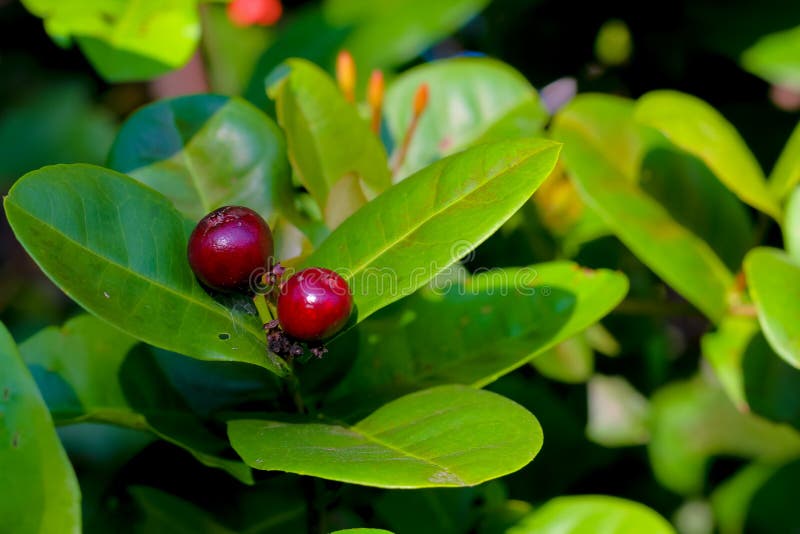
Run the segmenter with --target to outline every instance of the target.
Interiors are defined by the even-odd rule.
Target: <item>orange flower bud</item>
[[[415,94],[413,104],[413,112],[414,116],[418,117],[422,114],[426,107],[428,102],[429,96],[429,88],[427,83],[422,83],[418,88]]]
[[[346,99],[352,103],[355,99],[356,69],[352,55],[346,50],[343,50],[338,53],[336,64],[336,76],[338,84]]]

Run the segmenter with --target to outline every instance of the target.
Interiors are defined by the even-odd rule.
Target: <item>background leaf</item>
[[[548,117],[546,111],[533,87],[518,71],[499,61],[487,58],[455,58],[428,63],[406,71],[393,81],[386,94],[385,114],[389,132],[396,146],[400,145],[411,122],[414,95],[421,84],[426,83],[429,87],[429,100],[410,145],[403,165],[398,172],[402,178],[443,157],[459,151],[479,142],[506,140],[521,137],[529,137],[540,133]],[[502,130],[504,135],[500,136],[498,130]]]
[[[21,359],[13,340],[4,325],[0,324],[0,487],[7,489],[0,503],[0,518],[4,528],[16,533],[61,532],[79,533],[81,529],[81,495],[76,476],[56,433],[52,420],[31,376]]]
[[[800,123],[798,123],[786,144],[769,177],[769,189],[776,198],[781,199],[791,192],[800,182]]]
[[[113,82],[144,80],[160,75],[182,66],[189,60],[199,42],[201,28],[196,0],[172,0],[165,2],[154,0],[127,0],[111,3],[100,0],[88,0],[77,4],[60,2],[56,0],[25,0],[24,4],[33,14],[44,18],[46,31],[58,42],[67,42],[74,37],[91,63],[106,80]]]
[[[94,166],[76,164],[47,167],[29,174],[18,181],[4,200],[6,214],[16,236],[41,268],[69,295],[84,307],[131,335],[160,347],[201,359],[249,362],[277,373],[285,372],[283,361],[266,351],[264,335],[258,318],[225,307],[209,297],[196,280],[185,258],[186,243],[192,226],[158,193],[123,175]]]
[[[608,534],[631,534],[641,532],[653,534],[674,534],[675,530],[666,520],[650,508],[636,502],[609,496],[596,495],[559,497],[551,500],[524,518],[516,525],[508,530],[509,534],[587,534],[601,532]]]
[[[783,226],[784,241],[787,254],[791,257],[796,264],[800,265],[800,186],[796,186],[794,191],[789,197],[786,206],[785,220]]]
[[[196,221],[222,205],[243,205],[255,210],[272,222],[280,208],[294,202],[282,133],[274,122],[252,105],[240,99],[213,95],[191,95],[156,102],[140,109],[125,122],[116,139],[109,158],[109,166],[159,191],[172,201],[176,208],[189,219]]]
[[[352,427],[317,423],[289,424],[272,421],[238,420],[229,422],[229,435],[232,445],[248,464],[257,469],[280,470],[357,484],[391,488],[411,488],[474,485],[519,469],[533,458],[542,445],[541,429],[535,418],[520,406],[495,394],[462,386],[441,386],[408,395],[385,405]]]
[[[748,253],[744,266],[746,276],[751,295],[756,306],[761,327],[768,341],[778,355],[791,365],[800,368],[800,303],[800,266],[794,264],[781,250],[759,247]]]
[[[776,85],[785,85],[796,88],[800,87],[800,26],[787,30],[766,35],[762,37],[754,44],[742,53],[741,60],[742,66],[750,72]]]
[[[675,221],[666,210],[619,169],[623,167],[613,165],[606,154],[594,147],[596,143],[585,135],[585,123],[595,124],[591,114],[584,113],[585,109],[592,109],[596,106],[591,99],[576,99],[556,116],[551,134],[564,143],[564,162],[583,199],[605,222],[631,251],[667,283],[713,320],[719,320],[727,309],[727,291],[733,280],[730,272],[708,245]]]
[[[205,534],[233,534],[235,531],[229,529],[220,524],[204,510],[192,504],[174,496],[156,489],[144,486],[133,486],[128,490],[144,513],[144,519],[137,526],[139,532],[170,532],[188,534],[201,532]]]
[[[676,145],[703,160],[722,182],[745,202],[779,220],[781,215],[780,208],[766,186],[764,175],[755,158],[737,131],[719,112],[703,101],[693,96],[673,91],[654,91],[640,98],[636,105],[635,117],[640,122],[660,130]]]
[[[554,168],[560,148],[559,144],[531,139],[484,145],[444,159],[396,185],[366,205],[342,224],[302,263],[306,266],[322,266],[339,271],[348,280],[357,310],[355,321],[363,320],[377,310],[411,293],[487,238],[524,203]]]
[[[711,365],[722,387],[739,410],[746,413],[749,409],[744,389],[743,365],[747,346],[758,331],[758,325],[755,319],[751,317],[729,316],[722,320],[717,331],[705,334],[701,340],[701,346],[702,354]]]
[[[267,91],[275,101],[278,120],[287,137],[289,158],[296,177],[313,196],[323,211],[327,208],[329,194],[341,180],[354,176],[363,190],[362,201],[353,208],[360,207],[364,197],[372,198],[390,185],[390,179],[386,154],[379,140],[370,130],[368,125],[358,114],[354,105],[346,101],[341,92],[330,77],[317,66],[305,60],[294,59],[287,62],[284,67],[289,70],[279,80],[271,83]]]

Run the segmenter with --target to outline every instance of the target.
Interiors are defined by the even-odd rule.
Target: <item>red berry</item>
[[[228,5],[227,11],[229,19],[235,24],[241,26],[261,25],[266,26],[272,25],[278,22],[282,14],[283,9],[279,0],[232,0]]]
[[[347,282],[335,272],[324,268],[313,267],[300,271],[287,280],[282,286],[277,303],[278,319],[282,328],[289,336],[302,341],[319,341],[329,338],[338,332],[347,322],[352,310],[353,301]]]
[[[269,227],[260,215],[249,208],[238,206],[224,206],[208,214],[197,224],[190,237],[188,245],[188,258],[190,266],[200,281],[208,287],[223,291],[248,290],[251,276],[269,268],[273,253],[273,238]]]

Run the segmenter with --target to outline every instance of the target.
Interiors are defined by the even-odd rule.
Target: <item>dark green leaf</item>
[[[800,266],[793,263],[785,253],[776,249],[762,247],[752,250],[746,257],[744,267],[750,293],[756,306],[761,327],[768,341],[778,355],[791,365],[800,369],[800,303]]]
[[[6,531],[17,533],[47,533],[52,532],[77,533],[81,532],[81,496],[76,476],[56,433],[49,413],[32,377],[20,357],[13,339],[4,326],[0,323],[0,485],[3,489],[3,497],[0,501],[0,521]]]
[[[547,118],[547,113],[530,83],[518,72],[508,65],[496,60],[485,58],[455,58],[428,63],[405,72],[393,82],[386,94],[386,117],[388,128],[396,146],[400,145],[411,122],[414,96],[420,85],[424,83],[429,85],[429,100],[410,145],[403,166],[398,170],[399,176],[406,176],[445,156],[455,153],[479,142],[506,140],[539,134]]]
[[[128,119],[117,136],[109,158],[109,166],[134,178],[160,192],[172,201],[176,208],[189,219],[196,221],[211,211],[223,205],[242,205],[252,208],[270,221],[282,207],[294,205],[283,137],[277,125],[259,110],[243,100],[214,95],[191,95],[160,101],[142,108]]]
[[[143,486],[134,486],[128,489],[143,512],[143,519],[136,524],[137,532],[145,533],[160,532],[167,532],[179,534],[231,534],[235,532],[220,524],[204,510],[186,501],[157,489]]]
[[[257,364],[279,374],[285,372],[285,363],[267,352],[260,322],[257,318],[225,307],[209,297],[196,280],[185,258],[187,238],[192,226],[170,204],[166,198],[128,177],[109,170],[87,165],[62,165],[49,167],[28,174],[16,183],[4,201],[7,217],[16,236],[45,273],[69,295],[88,310],[129,334],[157,346],[201,359],[239,361]]]
[[[790,424],[800,430],[800,371],[777,357],[765,339],[763,334],[759,332],[749,343],[743,356],[742,369],[745,395],[752,412],[771,420]]]
[[[628,286],[626,278],[621,274],[605,270],[592,271],[568,262],[556,262],[519,269],[495,270],[473,277],[442,291],[422,290],[389,308],[383,313],[361,324],[355,333],[359,342],[357,349],[351,347],[351,333],[332,344],[330,358],[341,361],[354,352],[359,355],[349,373],[329,395],[330,408],[337,411],[355,406],[361,410],[420,388],[449,383],[459,383],[481,387],[522,365],[544,351],[580,332],[603,317],[624,297]]]
[[[464,386],[441,386],[408,395],[385,405],[354,426],[315,423],[291,424],[272,421],[238,420],[229,422],[229,435],[232,445],[248,464],[257,469],[285,471],[351,483],[390,488],[411,488],[473,485],[518,470],[532,460],[542,445],[541,429],[534,416],[520,406],[498,395]]]
[[[615,497],[600,495],[558,497],[549,501],[508,530],[508,534],[594,534],[600,532],[607,534],[647,533],[652,534],[675,534],[675,530],[666,520],[653,510],[639,503]]]
[[[411,293],[486,239],[525,202],[552,170],[558,157],[560,145],[548,141],[527,139],[479,146],[437,162],[396,185],[366,205],[343,223],[303,263],[307,266],[322,266],[340,271],[349,283],[357,309],[356,322],[362,320],[381,308]]]
[[[743,534],[748,509],[753,497],[769,478],[778,470],[778,466],[756,462],[745,467],[717,487],[711,495],[711,503],[720,534]]]

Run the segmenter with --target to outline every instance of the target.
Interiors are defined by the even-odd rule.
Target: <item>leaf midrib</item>
[[[350,270],[348,280],[351,280],[372,264],[379,258],[388,252],[431,221],[437,218],[457,204],[462,202],[467,198],[477,193],[497,179],[513,171],[524,164],[532,158],[548,150],[558,149],[558,145],[552,142],[543,145],[539,148],[493,176],[489,178],[473,190],[469,191],[453,200],[447,203],[442,207],[434,212],[428,217],[413,225],[404,233],[392,241],[379,248],[376,253],[360,264]],[[440,177],[447,167],[446,165],[439,174]],[[316,253],[311,256],[315,256],[321,248]]]
[[[223,315],[220,310],[201,301],[190,297],[160,282],[146,276],[131,269],[130,266],[125,266],[95,251],[82,243],[78,242],[70,236],[62,232],[57,228],[44,220],[38,217],[13,200],[9,195],[5,199],[5,203],[14,207],[21,213],[33,220],[38,222],[52,232],[63,237],[67,241],[97,258],[103,260],[109,264],[113,265],[137,278],[193,304],[210,311],[215,315],[222,317]],[[248,324],[241,321],[237,321],[247,331],[255,336],[256,331]],[[225,314],[224,319],[231,319],[229,314]]]

